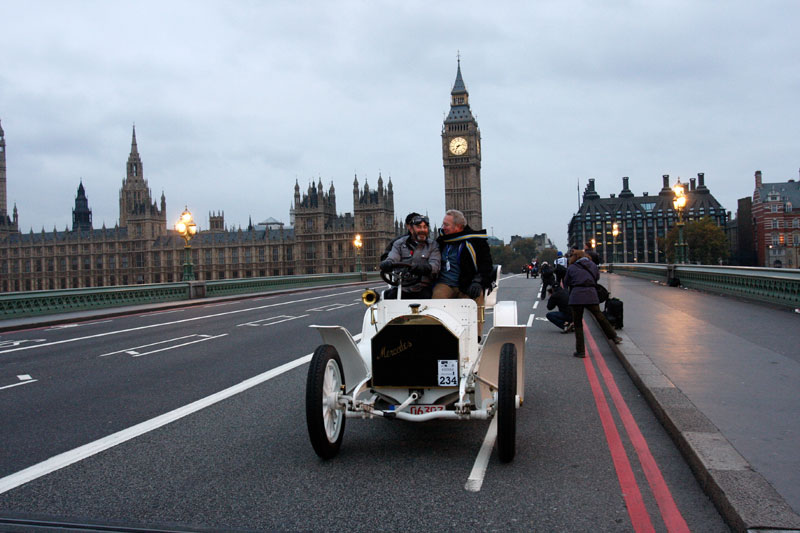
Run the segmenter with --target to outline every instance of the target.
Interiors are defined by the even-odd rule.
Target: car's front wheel
[[[515,455],[516,427],[517,363],[517,354],[515,344],[507,343],[502,346],[500,355],[498,379],[497,406],[497,434],[498,454],[501,462],[511,462]]]
[[[337,400],[338,393],[344,390],[344,375],[340,358],[335,348],[330,345],[320,345],[313,354],[308,373],[306,393],[306,414],[308,431],[312,446],[317,455],[324,459],[331,459],[338,453],[343,437],[346,419],[344,410]]]

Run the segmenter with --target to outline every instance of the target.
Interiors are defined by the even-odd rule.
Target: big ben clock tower
[[[442,143],[445,189],[445,209],[460,209],[465,215],[469,226],[475,229],[482,229],[481,178],[480,178],[481,162],[480,129],[470,110],[469,95],[462,78],[459,57],[457,74],[451,94],[451,107],[442,129]]]

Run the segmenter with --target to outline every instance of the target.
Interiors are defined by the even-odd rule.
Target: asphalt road
[[[729,531],[678,452],[606,344],[599,329],[589,326],[598,347],[586,361],[572,357],[574,337],[561,334],[544,319],[545,303],[538,300],[539,281],[513,276],[502,281],[499,299],[516,299],[520,322],[530,322],[526,347],[526,402],[518,412],[517,455],[511,464],[501,464],[493,452],[478,492],[465,488],[489,427],[489,421],[411,423],[399,421],[348,419],[341,453],[332,461],[320,461],[309,444],[305,423],[304,397],[307,366],[304,359],[321,342],[310,324],[337,324],[359,334],[364,311],[359,288],[324,289],[2,334],[0,342],[0,531],[31,530],[33,526],[15,526],[12,520],[186,531],[342,530],[621,531]]]

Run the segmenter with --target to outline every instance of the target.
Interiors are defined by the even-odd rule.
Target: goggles
[[[424,216],[416,216],[410,221],[411,225],[418,225],[424,222],[426,225],[430,226],[428,217]]]

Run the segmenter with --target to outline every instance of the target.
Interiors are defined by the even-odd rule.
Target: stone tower
[[[138,152],[135,130],[134,125],[132,137],[131,151],[127,162],[126,175],[120,190],[120,216],[119,223],[120,227],[127,227],[129,238],[153,238],[166,234],[166,203],[164,194],[162,193],[160,210],[158,205],[151,200],[151,192],[143,175],[142,162]]]
[[[6,143],[2,126],[0,123],[0,233],[10,233],[18,231],[18,220],[16,207],[15,205],[13,218],[9,217],[7,207],[7,187],[6,164]]]
[[[92,212],[88,205],[88,199],[86,196],[84,187],[81,180],[75,200],[75,206],[72,212],[73,223],[72,228],[72,232],[81,231],[90,231],[92,228]]]
[[[483,228],[481,194],[481,158],[480,131],[476,120],[471,113],[469,102],[469,95],[462,78],[459,58],[456,78],[451,94],[450,112],[444,122],[442,130],[442,144],[445,190],[445,209],[459,209],[465,214],[468,223],[474,230]]]

